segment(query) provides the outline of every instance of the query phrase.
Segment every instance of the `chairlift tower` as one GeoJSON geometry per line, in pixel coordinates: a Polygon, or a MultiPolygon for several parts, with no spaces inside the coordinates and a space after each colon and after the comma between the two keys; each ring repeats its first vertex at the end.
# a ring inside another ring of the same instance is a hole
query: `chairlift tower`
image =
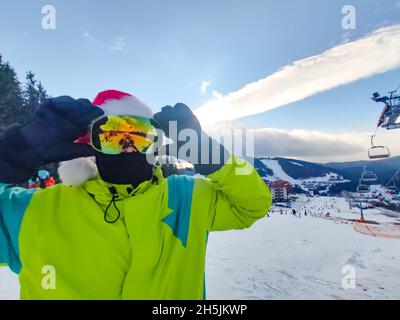
{"type": "Polygon", "coordinates": [[[394,190],[398,189],[400,185],[400,167],[391,178],[386,185],[387,188],[394,190]]]}
{"type": "Polygon", "coordinates": [[[358,203],[360,211],[360,222],[364,222],[365,220],[364,216],[363,207],[362,195],[370,192],[370,184],[377,181],[377,177],[375,173],[372,171],[367,171],[366,169],[366,165],[363,166],[363,171],[359,180],[359,183],[357,187],[357,192],[360,196],[358,199],[358,203]]]}

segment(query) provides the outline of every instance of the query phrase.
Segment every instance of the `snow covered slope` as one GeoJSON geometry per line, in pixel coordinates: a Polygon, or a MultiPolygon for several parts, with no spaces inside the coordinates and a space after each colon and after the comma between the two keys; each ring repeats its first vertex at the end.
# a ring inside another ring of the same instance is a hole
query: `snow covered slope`
{"type": "Polygon", "coordinates": [[[265,177],[268,179],[273,180],[278,180],[278,179],[282,180],[287,181],[294,185],[300,185],[301,181],[297,179],[295,179],[290,176],[283,170],[278,161],[279,160],[267,159],[261,159],[261,162],[273,171],[273,175],[269,175],[265,177]]]}
{"type": "MultiPolygon", "coordinates": [[[[300,218],[292,216],[288,209],[288,215],[280,215],[281,208],[276,208],[276,212],[271,213],[271,217],[257,222],[251,229],[210,234],[207,262],[208,299],[400,299],[400,240],[369,237],[354,231],[351,224],[343,224],[321,218],[307,216],[300,218]],[[345,266],[353,267],[356,273],[355,288],[346,290],[342,288],[343,272],[345,266]]],[[[298,210],[305,208],[323,213],[329,212],[338,217],[359,218],[357,210],[350,211],[344,198],[299,198],[294,207],[298,210]]],[[[383,216],[377,212],[366,210],[366,219],[379,219],[382,223],[398,222],[398,219],[383,216]]]]}

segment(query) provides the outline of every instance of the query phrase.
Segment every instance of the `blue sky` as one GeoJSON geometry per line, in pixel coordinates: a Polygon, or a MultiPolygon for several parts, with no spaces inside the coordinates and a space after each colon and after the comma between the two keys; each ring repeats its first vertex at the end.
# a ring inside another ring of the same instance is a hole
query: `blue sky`
{"type": "MultiPolygon", "coordinates": [[[[180,0],[168,1],[96,0],[44,1],[0,0],[0,52],[6,60],[10,61],[22,79],[25,71],[32,70],[53,96],[65,94],[92,99],[101,90],[113,88],[133,93],[146,102],[156,111],[164,105],[184,102],[194,109],[213,99],[213,90],[224,95],[241,88],[247,84],[266,77],[294,61],[316,55],[343,42],[357,39],[381,27],[393,25],[400,22],[400,2],[396,0],[373,0],[331,1],[305,0],[301,1],[283,0],[278,1],[256,0],[245,1],[231,0],[210,1],[180,0]],[[49,31],[41,28],[41,8],[48,3],[54,5],[57,11],[57,29],[49,31]],[[342,6],[350,4],[356,8],[357,28],[347,33],[341,26],[342,6]],[[203,95],[200,88],[204,81],[211,82],[203,95]]],[[[302,129],[333,133],[372,130],[381,110],[369,100],[371,92],[378,90],[384,92],[400,84],[400,69],[395,69],[388,72],[332,89],[276,109],[239,120],[247,126],[257,128],[271,127],[287,130],[302,129]]]]}

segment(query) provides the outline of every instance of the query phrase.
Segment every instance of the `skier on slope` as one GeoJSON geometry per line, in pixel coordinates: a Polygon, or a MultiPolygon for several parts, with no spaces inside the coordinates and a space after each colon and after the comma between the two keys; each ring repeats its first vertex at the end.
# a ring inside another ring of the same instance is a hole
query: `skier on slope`
{"type": "MultiPolygon", "coordinates": [[[[164,179],[157,163],[149,162],[146,156],[154,141],[145,139],[146,134],[154,133],[156,123],[168,135],[169,121],[177,121],[178,133],[185,127],[202,133],[199,122],[187,106],[180,104],[165,107],[154,116],[149,108],[132,95],[111,90],[100,93],[92,104],[88,100],[65,97],[53,98],[41,106],[30,122],[7,129],[0,138],[0,182],[4,183],[0,196],[0,263],[7,263],[12,270],[19,275],[22,299],[203,299],[205,295],[205,257],[208,232],[247,228],[266,214],[271,203],[271,197],[267,186],[250,165],[221,151],[219,164],[194,164],[196,171],[208,178],[194,178],[186,176],[174,176],[164,179]],[[27,181],[40,166],[65,160],[58,169],[63,183],[47,189],[6,188],[6,184],[27,181]],[[132,144],[124,145],[125,135],[131,135],[132,144]],[[123,138],[119,136],[121,129],[125,134],[123,138]]],[[[202,139],[211,139],[204,134],[202,139]]]]}

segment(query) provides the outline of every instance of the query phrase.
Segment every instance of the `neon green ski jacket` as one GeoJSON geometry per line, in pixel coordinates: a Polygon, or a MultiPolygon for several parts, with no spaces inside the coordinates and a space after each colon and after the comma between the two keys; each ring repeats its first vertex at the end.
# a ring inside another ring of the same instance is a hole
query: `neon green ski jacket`
{"type": "Polygon", "coordinates": [[[267,186],[250,164],[232,156],[231,162],[206,178],[195,178],[187,176],[174,176],[164,179],[159,171],[155,180],[142,183],[135,191],[123,185],[113,185],[119,194],[115,205],[109,205],[112,197],[110,190],[111,185],[99,179],[89,180],[77,188],[59,184],[47,189],[28,190],[20,188],[4,188],[0,193],[0,263],[7,263],[13,272],[20,274],[21,299],[205,299],[205,259],[208,232],[248,228],[257,220],[265,216],[271,203],[271,197],[267,186]],[[113,224],[105,222],[104,216],[107,207],[110,221],[120,212],[120,218],[113,224]]]}

